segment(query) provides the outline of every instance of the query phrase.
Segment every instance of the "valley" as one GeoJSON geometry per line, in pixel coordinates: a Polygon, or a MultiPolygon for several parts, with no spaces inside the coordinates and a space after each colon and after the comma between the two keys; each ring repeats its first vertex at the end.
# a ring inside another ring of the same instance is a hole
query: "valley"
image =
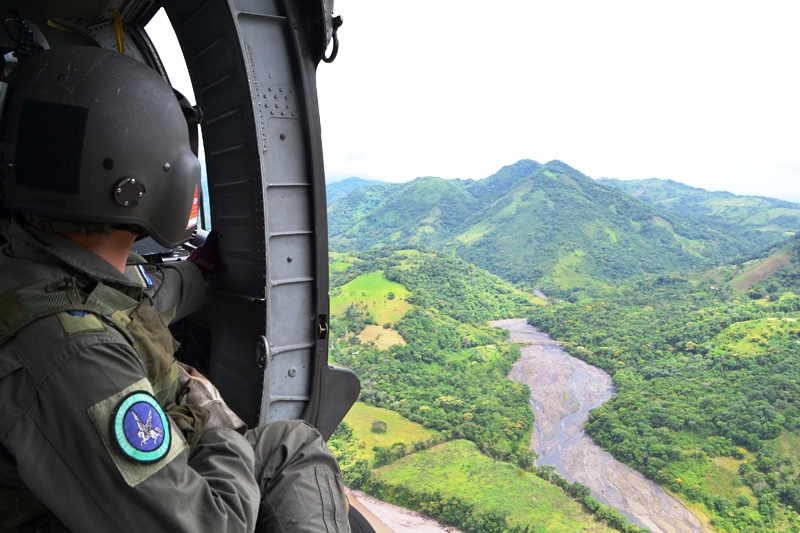
{"type": "Polygon", "coordinates": [[[347,419],[331,440],[348,483],[379,498],[423,512],[463,531],[616,531],[800,532],[800,384],[800,236],[800,206],[647,181],[629,195],[612,183],[595,182],[561,162],[526,162],[514,164],[481,181],[446,181],[430,177],[403,184],[368,184],[339,195],[329,206],[331,221],[331,359],[357,373],[362,384],[360,419],[347,419]],[[532,345],[520,347],[504,341],[529,331],[526,322],[541,331],[532,345]],[[378,433],[388,420],[391,437],[378,433]],[[424,430],[438,433],[415,438],[424,430]]]}
{"type": "Polygon", "coordinates": [[[510,333],[509,341],[521,343],[521,356],[515,363],[508,378],[527,384],[531,390],[531,404],[535,414],[534,430],[531,440],[531,447],[538,455],[537,466],[549,465],[570,481],[577,481],[588,487],[599,500],[620,510],[634,522],[655,533],[678,533],[684,531],[707,532],[711,531],[677,499],[669,494],[661,487],[626,465],[617,461],[593,442],[583,429],[590,410],[600,406],[613,395],[613,385],[607,373],[571,356],[521,319],[509,319],[492,322],[493,326],[508,329],[510,333]]]}

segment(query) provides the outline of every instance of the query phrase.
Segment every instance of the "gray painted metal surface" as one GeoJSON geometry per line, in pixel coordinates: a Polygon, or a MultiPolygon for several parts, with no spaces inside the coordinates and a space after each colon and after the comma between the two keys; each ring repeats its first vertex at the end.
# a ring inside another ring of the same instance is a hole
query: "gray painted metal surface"
{"type": "Polygon", "coordinates": [[[220,282],[223,290],[213,302],[216,314],[236,313],[237,323],[212,324],[211,378],[219,384],[223,395],[242,401],[238,408],[251,410],[259,404],[258,424],[286,418],[304,418],[317,422],[319,403],[313,392],[320,392],[321,377],[327,365],[328,280],[327,275],[327,225],[325,213],[323,161],[314,72],[324,46],[316,46],[311,27],[324,32],[326,16],[324,5],[320,3],[316,19],[308,14],[312,2],[237,0],[226,2],[169,1],[164,3],[182,46],[198,100],[205,113],[204,138],[208,170],[213,228],[218,231],[227,269],[220,282]]]}
{"type": "Polygon", "coordinates": [[[206,352],[210,375],[232,408],[252,426],[286,418],[303,418],[317,425],[325,436],[329,435],[358,396],[358,380],[351,372],[327,365],[328,302],[327,227],[323,162],[315,77],[316,69],[334,35],[331,0],[44,0],[23,3],[22,13],[44,30],[51,46],[80,43],[116,48],[116,36],[110,13],[118,8],[124,26],[126,53],[150,65],[166,76],[157,52],[143,28],[161,6],[166,10],[181,46],[204,119],[202,126],[208,178],[212,228],[217,231],[226,270],[213,278],[205,309],[187,322],[188,338],[206,352]],[[51,17],[72,32],[56,31],[45,22],[51,17]]]}

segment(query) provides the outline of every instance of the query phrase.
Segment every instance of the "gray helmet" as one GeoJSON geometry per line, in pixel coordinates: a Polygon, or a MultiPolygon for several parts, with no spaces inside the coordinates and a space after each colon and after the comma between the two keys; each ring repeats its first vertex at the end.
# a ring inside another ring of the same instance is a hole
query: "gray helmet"
{"type": "Polygon", "coordinates": [[[200,185],[200,165],[191,148],[187,121],[173,90],[158,73],[138,61],[112,51],[90,47],[68,47],[43,51],[25,60],[9,75],[7,96],[0,128],[1,178],[0,207],[19,212],[63,221],[141,227],[161,245],[172,248],[190,238],[197,222],[200,185]]]}

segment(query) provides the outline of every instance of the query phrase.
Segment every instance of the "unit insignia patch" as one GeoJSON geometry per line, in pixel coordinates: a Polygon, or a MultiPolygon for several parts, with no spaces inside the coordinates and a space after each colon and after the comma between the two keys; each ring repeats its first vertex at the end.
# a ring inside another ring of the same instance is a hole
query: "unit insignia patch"
{"type": "Polygon", "coordinates": [[[169,430],[169,423],[166,415],[161,407],[152,395],[143,391],[136,391],[124,397],[114,410],[111,420],[111,430],[112,438],[126,457],[131,460],[141,463],[151,463],[157,461],[166,456],[170,448],[171,434],[169,430]]]}

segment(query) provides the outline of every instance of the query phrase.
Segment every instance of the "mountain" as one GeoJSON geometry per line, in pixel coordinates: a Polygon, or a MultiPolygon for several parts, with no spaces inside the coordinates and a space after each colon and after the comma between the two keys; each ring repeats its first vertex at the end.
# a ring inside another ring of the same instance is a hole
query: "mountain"
{"type": "Polygon", "coordinates": [[[327,205],[338,199],[347,195],[356,190],[367,186],[376,185],[388,185],[387,182],[376,180],[367,180],[356,177],[352,177],[339,181],[326,184],[327,205]]]}
{"type": "Polygon", "coordinates": [[[737,270],[730,281],[731,286],[738,290],[749,290],[750,296],[776,295],[783,292],[789,292],[796,289],[792,285],[798,285],[800,280],[800,233],[791,239],[788,244],[774,247],[766,257],[739,265],[737,270]]]}
{"type": "Polygon", "coordinates": [[[328,220],[330,236],[340,235],[356,225],[366,216],[373,212],[382,201],[404,185],[398,184],[389,184],[365,186],[357,189],[352,192],[328,203],[328,220]],[[331,216],[331,212],[335,212],[336,216],[331,216]]]}
{"type": "MultiPolygon", "coordinates": [[[[516,349],[484,324],[487,319],[527,312],[529,323],[552,335],[573,355],[605,370],[613,377],[616,394],[590,414],[586,429],[596,443],[691,505],[693,512],[704,513],[715,531],[744,532],[794,531],[800,502],[800,326],[800,232],[758,251],[755,238],[771,232],[767,226],[747,222],[783,206],[768,203],[752,209],[748,218],[722,223],[719,212],[675,213],[588,178],[558,160],[540,164],[525,160],[479,181],[451,181],[430,177],[406,184],[362,187],[331,204],[333,245],[348,252],[331,252],[331,358],[360,376],[363,401],[448,436],[449,443],[395,436],[362,460],[358,450],[370,450],[374,430],[366,429],[345,443],[333,437],[346,482],[384,498],[403,493],[402,504],[441,508],[438,495],[455,485],[447,473],[462,473],[479,462],[482,472],[495,468],[476,452],[549,476],[548,470],[530,464],[528,395],[509,386],[508,373],[516,349]],[[545,306],[504,280],[541,285],[552,297],[545,306]],[[444,472],[431,478],[438,484],[422,490],[417,480],[431,472],[444,472]],[[424,243],[428,250],[396,249],[408,242],[424,243]],[[677,273],[682,265],[714,267],[677,273]],[[739,230],[750,223],[754,241],[739,230]],[[559,291],[571,287],[590,287],[592,291],[559,291]],[[482,261],[500,277],[481,271],[482,261]],[[747,259],[730,264],[735,254],[747,259]],[[665,272],[655,276],[636,276],[648,272],[665,272]]],[[[510,470],[509,477],[447,498],[474,496],[475,503],[503,501],[497,507],[473,512],[500,512],[497,531],[510,529],[509,479],[522,477],[522,470],[510,470]]],[[[372,410],[363,427],[386,420],[372,410]]],[[[583,530],[575,517],[564,522],[569,531],[583,530]]],[[[587,487],[555,483],[570,493],[587,487]]],[[[535,487],[536,503],[541,504],[542,488],[535,487]]],[[[630,525],[620,524],[619,531],[636,531],[630,525]]],[[[560,507],[549,503],[543,513],[560,507]]],[[[535,519],[514,524],[543,523],[535,519]]]]}
{"type": "Polygon", "coordinates": [[[437,246],[453,237],[465,218],[471,216],[479,206],[479,202],[466,191],[465,182],[424,176],[408,183],[366,187],[358,190],[332,203],[328,209],[331,244],[334,249],[367,249],[379,246],[437,246]]]}
{"type": "Polygon", "coordinates": [[[445,180],[433,177],[421,178],[397,187],[366,187],[330,204],[329,209],[331,247],[338,250],[367,249],[382,246],[423,246],[450,251],[470,262],[514,282],[530,286],[543,283],[564,288],[623,279],[627,277],[693,267],[727,260],[748,250],[753,244],[696,221],[654,207],[615,188],[598,183],[560,161],[552,161],[544,165],[527,159],[502,169],[494,175],[479,181],[445,180]]]}
{"type": "Polygon", "coordinates": [[[759,248],[764,248],[784,240],[788,236],[800,231],[800,204],[770,198],[751,196],[741,196],[728,192],[712,192],[688,186],[671,180],[652,179],[624,181],[616,179],[604,178],[596,181],[624,191],[655,207],[671,213],[694,218],[712,227],[753,243],[759,248]]]}
{"type": "Polygon", "coordinates": [[[507,193],[533,173],[542,168],[540,163],[530,160],[522,160],[512,165],[505,166],[499,171],[488,178],[468,183],[469,189],[471,195],[479,201],[485,203],[491,203],[507,193]]]}

